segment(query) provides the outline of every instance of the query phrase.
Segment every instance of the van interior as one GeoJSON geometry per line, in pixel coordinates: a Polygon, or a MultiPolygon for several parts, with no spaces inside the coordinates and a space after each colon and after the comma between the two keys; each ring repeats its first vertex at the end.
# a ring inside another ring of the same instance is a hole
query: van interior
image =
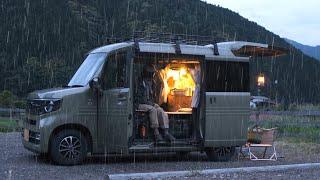
{"type": "MultiPolygon", "coordinates": [[[[193,113],[191,105],[196,86],[200,87],[199,82],[196,82],[194,72],[197,71],[201,75],[201,57],[189,57],[191,56],[184,57],[180,57],[165,55],[144,54],[135,58],[134,62],[133,91],[133,98],[138,90],[138,84],[143,75],[143,68],[147,65],[151,65],[154,67],[155,71],[153,75],[153,82],[154,86],[152,88],[155,94],[155,103],[162,107],[169,117],[169,131],[176,139],[176,141],[186,141],[192,137],[192,118],[199,118],[194,116],[198,116],[198,113],[193,113]]],[[[153,131],[149,125],[149,119],[148,112],[140,111],[135,103],[133,108],[134,112],[134,127],[133,125],[134,141],[135,144],[143,142],[153,142],[153,131]]]]}

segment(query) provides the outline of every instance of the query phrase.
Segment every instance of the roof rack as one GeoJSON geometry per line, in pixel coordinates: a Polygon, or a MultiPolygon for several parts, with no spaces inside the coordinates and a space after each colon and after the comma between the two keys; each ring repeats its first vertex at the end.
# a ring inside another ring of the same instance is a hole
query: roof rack
{"type": "Polygon", "coordinates": [[[135,31],[134,33],[133,31],[133,38],[132,36],[133,41],[143,42],[164,43],[181,44],[202,45],[214,44],[226,40],[225,38],[216,38],[219,37],[217,32],[216,37],[212,36],[201,36],[197,35],[179,34],[168,33],[154,32],[139,31],[135,31]]]}

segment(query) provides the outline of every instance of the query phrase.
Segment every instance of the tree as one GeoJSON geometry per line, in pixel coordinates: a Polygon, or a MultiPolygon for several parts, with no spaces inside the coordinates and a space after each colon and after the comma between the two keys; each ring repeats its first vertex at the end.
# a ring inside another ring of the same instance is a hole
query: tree
{"type": "Polygon", "coordinates": [[[5,107],[13,107],[15,98],[11,91],[5,90],[1,92],[0,97],[0,105],[4,106],[5,107]]]}
{"type": "MultiPolygon", "coordinates": [[[[33,90],[59,86],[66,84],[83,60],[83,55],[93,48],[104,45],[109,38],[130,38],[134,31],[145,31],[149,32],[156,31],[179,34],[214,36],[217,41],[228,41],[233,40],[248,41],[271,44],[282,47],[289,47],[288,43],[278,36],[267,30],[263,27],[242,17],[238,14],[227,9],[209,4],[199,0],[190,0],[186,2],[179,0],[104,0],[86,1],[82,0],[56,1],[34,1],[8,0],[2,2],[0,10],[0,62],[0,90],[8,89],[20,97],[24,97],[33,90]]],[[[264,73],[273,83],[275,79],[280,82],[275,86],[271,86],[265,89],[268,96],[273,96],[277,95],[280,99],[284,98],[291,102],[320,102],[320,95],[318,91],[320,87],[320,62],[303,54],[295,48],[291,48],[290,55],[271,60],[258,60],[252,63],[251,74],[252,79],[259,73],[264,73]]],[[[251,92],[257,91],[255,80],[251,80],[251,92]]]]}

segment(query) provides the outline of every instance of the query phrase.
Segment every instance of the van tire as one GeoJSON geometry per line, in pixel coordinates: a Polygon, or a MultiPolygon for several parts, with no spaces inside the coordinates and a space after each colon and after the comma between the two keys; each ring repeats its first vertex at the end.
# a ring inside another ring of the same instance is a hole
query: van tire
{"type": "Polygon", "coordinates": [[[217,147],[215,148],[207,148],[205,151],[209,161],[216,161],[223,162],[230,161],[233,156],[234,156],[235,152],[235,147],[217,147]]]}
{"type": "Polygon", "coordinates": [[[64,129],[53,135],[50,146],[50,156],[54,163],[61,165],[72,165],[81,164],[84,160],[86,157],[88,149],[88,143],[87,139],[83,133],[81,131],[72,129],[64,129]]]}

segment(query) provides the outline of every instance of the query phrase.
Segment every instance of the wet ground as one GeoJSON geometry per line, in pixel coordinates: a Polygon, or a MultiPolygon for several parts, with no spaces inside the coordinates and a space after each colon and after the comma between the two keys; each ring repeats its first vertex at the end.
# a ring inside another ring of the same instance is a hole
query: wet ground
{"type": "MultiPolygon", "coordinates": [[[[289,144],[281,142],[277,142],[277,151],[282,158],[275,162],[254,162],[247,159],[239,159],[235,158],[229,162],[208,162],[204,153],[192,153],[185,157],[180,157],[175,154],[165,154],[149,155],[129,156],[123,157],[119,156],[97,157],[88,158],[87,162],[82,165],[74,166],[62,166],[52,165],[50,161],[46,158],[35,154],[24,149],[21,142],[21,137],[20,133],[13,133],[0,133],[0,177],[6,179],[96,179],[106,179],[108,174],[125,173],[150,172],[187,170],[192,171],[215,168],[242,167],[272,165],[288,164],[310,162],[320,162],[320,144],[289,144]]],[[[319,177],[320,171],[311,169],[302,172],[296,171],[281,172],[245,174],[240,173],[225,175],[222,174],[223,178],[233,179],[237,178],[245,179],[249,178],[258,179],[270,177],[279,179],[296,178],[309,179],[313,177],[319,177]]],[[[207,177],[201,176],[187,177],[185,178],[197,179],[220,178],[220,176],[207,177]]]]}

